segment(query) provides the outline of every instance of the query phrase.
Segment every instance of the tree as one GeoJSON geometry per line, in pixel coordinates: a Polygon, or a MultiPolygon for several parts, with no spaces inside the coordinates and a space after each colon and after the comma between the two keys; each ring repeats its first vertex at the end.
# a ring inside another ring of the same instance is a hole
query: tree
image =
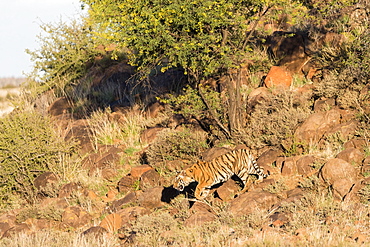
{"type": "Polygon", "coordinates": [[[90,7],[89,12],[92,21],[99,24],[98,34],[130,50],[130,61],[140,69],[149,69],[160,64],[163,71],[171,67],[181,67],[198,83],[203,79],[218,74],[228,75],[229,111],[229,129],[224,129],[226,135],[230,136],[244,125],[245,117],[241,104],[240,87],[240,69],[246,54],[253,50],[250,42],[258,23],[273,6],[292,6],[290,0],[259,0],[255,1],[249,0],[144,0],[139,1],[131,0],[82,0],[90,7]],[[237,71],[237,76],[232,76],[237,71]]]}

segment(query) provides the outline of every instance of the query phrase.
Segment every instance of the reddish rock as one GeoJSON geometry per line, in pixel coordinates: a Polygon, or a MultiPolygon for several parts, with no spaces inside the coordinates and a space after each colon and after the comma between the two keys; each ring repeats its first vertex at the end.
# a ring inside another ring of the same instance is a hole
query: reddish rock
{"type": "Polygon", "coordinates": [[[164,110],[164,108],[163,104],[157,101],[151,104],[147,107],[146,112],[147,116],[153,118],[157,117],[160,112],[164,110]]]}
{"type": "Polygon", "coordinates": [[[224,183],[216,190],[218,195],[222,201],[229,201],[233,199],[237,193],[241,188],[240,187],[234,180],[230,179],[224,183]]]}
{"type": "Polygon", "coordinates": [[[10,238],[21,233],[27,233],[31,231],[31,230],[28,224],[24,223],[20,223],[10,228],[5,232],[4,231],[3,237],[6,238],[10,238]]]}
{"type": "Polygon", "coordinates": [[[130,225],[130,221],[131,222],[137,219],[137,217],[149,214],[150,212],[147,208],[138,206],[134,206],[136,207],[129,207],[122,209],[116,212],[121,216],[122,221],[122,225],[130,225]]]}
{"type": "Polygon", "coordinates": [[[281,66],[272,66],[266,77],[264,81],[267,88],[289,88],[291,85],[293,81],[293,77],[291,73],[288,70],[281,66]]]}
{"type": "Polygon", "coordinates": [[[323,98],[315,101],[314,106],[314,111],[317,112],[324,112],[334,107],[335,105],[335,99],[333,98],[325,99],[327,98],[323,98]]]}
{"type": "Polygon", "coordinates": [[[333,182],[332,186],[334,190],[334,196],[336,196],[340,198],[341,200],[346,196],[353,186],[354,185],[352,181],[351,183],[351,180],[346,178],[341,178],[343,179],[338,179],[333,182]]]}
{"type": "Polygon", "coordinates": [[[53,117],[61,116],[65,116],[70,114],[72,109],[71,105],[66,97],[61,97],[57,99],[50,105],[50,106],[47,113],[53,117]]]}
{"type": "Polygon", "coordinates": [[[57,226],[59,222],[42,218],[40,219],[30,218],[23,222],[29,225],[31,229],[36,230],[50,229],[55,227],[57,226]]]}
{"type": "Polygon", "coordinates": [[[154,169],[150,169],[142,174],[140,178],[140,189],[144,190],[145,189],[153,187],[160,186],[160,176],[154,169]]]}
{"type": "Polygon", "coordinates": [[[34,181],[34,185],[37,189],[40,194],[44,196],[53,196],[53,191],[56,190],[56,183],[58,180],[57,176],[52,172],[46,172],[36,177],[36,179],[34,181]]]}
{"type": "Polygon", "coordinates": [[[7,222],[0,222],[0,239],[1,239],[4,233],[12,227],[14,226],[7,222]]]}
{"type": "Polygon", "coordinates": [[[348,194],[358,178],[356,178],[357,174],[356,169],[352,165],[345,161],[341,159],[335,158],[336,159],[331,159],[322,167],[320,175],[325,182],[333,187],[334,191],[334,196],[341,200],[348,194]]]}
{"type": "Polygon", "coordinates": [[[104,219],[103,219],[99,225],[101,227],[102,227],[108,231],[108,232],[113,233],[120,229],[122,225],[122,219],[120,215],[115,213],[107,215],[104,219]]]}
{"type": "Polygon", "coordinates": [[[302,175],[307,176],[312,175],[313,170],[312,166],[314,163],[316,159],[314,156],[310,155],[306,155],[298,159],[296,163],[297,170],[299,175],[302,175]]]}
{"type": "Polygon", "coordinates": [[[190,211],[192,213],[205,212],[209,212],[215,214],[215,213],[211,206],[205,203],[200,201],[197,201],[191,206],[190,211]]]}
{"type": "Polygon", "coordinates": [[[149,170],[154,169],[151,166],[147,165],[140,165],[138,166],[132,167],[130,174],[133,178],[137,178],[137,179],[141,177],[143,173],[144,173],[149,170]]]}
{"type": "Polygon", "coordinates": [[[335,109],[325,112],[321,112],[315,113],[309,116],[302,125],[297,128],[295,132],[295,136],[298,142],[302,142],[306,144],[311,144],[318,143],[319,141],[324,135],[328,130],[340,122],[341,114],[336,110],[335,109]]]}
{"type": "Polygon", "coordinates": [[[67,198],[71,196],[71,194],[78,191],[79,192],[83,192],[83,193],[85,192],[84,188],[78,183],[73,182],[63,185],[59,192],[58,197],[61,198],[67,198]]]}
{"type": "Polygon", "coordinates": [[[353,184],[356,180],[357,173],[356,170],[351,164],[341,159],[335,158],[327,161],[327,162],[322,168],[320,174],[324,181],[331,185],[333,184],[335,180],[341,179],[345,178],[350,180],[353,184]]]}
{"type": "Polygon", "coordinates": [[[167,128],[159,127],[151,127],[153,128],[149,128],[143,131],[140,137],[140,141],[143,143],[149,144],[155,141],[155,140],[159,133],[165,129],[167,128]]]}
{"type": "Polygon", "coordinates": [[[368,140],[360,138],[362,139],[352,139],[345,143],[344,144],[343,146],[345,149],[350,148],[356,148],[360,150],[364,150],[362,149],[366,146],[369,146],[370,144],[368,140]]]}
{"type": "Polygon", "coordinates": [[[92,236],[96,238],[102,237],[103,236],[107,233],[109,232],[104,228],[100,226],[94,226],[92,227],[91,227],[83,232],[82,235],[87,236],[92,236]]]}
{"type": "Polygon", "coordinates": [[[130,191],[134,190],[134,186],[136,182],[138,179],[131,176],[123,176],[118,183],[117,188],[118,186],[118,191],[121,193],[126,193],[130,191]]]}
{"type": "Polygon", "coordinates": [[[153,209],[163,207],[165,204],[163,200],[162,200],[164,188],[164,187],[159,186],[161,187],[158,187],[150,188],[146,190],[138,197],[138,204],[146,208],[153,209]]]}
{"type": "Polygon", "coordinates": [[[202,160],[207,162],[212,160],[231,151],[232,150],[227,148],[221,147],[213,147],[215,148],[208,149],[204,152],[202,154],[202,160]]]}
{"type": "Polygon", "coordinates": [[[370,175],[370,156],[368,156],[368,157],[364,159],[363,164],[361,169],[361,173],[364,174],[370,175]]]}
{"type": "Polygon", "coordinates": [[[281,174],[285,176],[293,175],[298,173],[296,162],[300,157],[301,156],[293,156],[295,157],[290,157],[286,158],[283,164],[281,174]]]}
{"type": "Polygon", "coordinates": [[[91,140],[91,137],[93,134],[90,128],[88,121],[84,119],[79,119],[81,120],[76,120],[72,122],[72,127],[71,125],[68,132],[66,135],[65,140],[69,140],[73,139],[78,141],[79,143],[80,150],[83,154],[92,152],[95,148],[95,147],[91,140]]]}
{"type": "Polygon", "coordinates": [[[90,222],[92,218],[85,210],[80,207],[76,206],[71,206],[67,208],[66,208],[62,215],[62,225],[67,228],[69,227],[76,228],[82,227],[90,222]]]}
{"type": "Polygon", "coordinates": [[[267,166],[265,165],[271,166],[277,159],[282,153],[280,150],[276,150],[276,149],[269,148],[260,155],[257,160],[257,164],[260,166],[267,166]]]}
{"type": "Polygon", "coordinates": [[[361,165],[364,158],[364,153],[359,150],[355,148],[348,148],[344,150],[337,154],[336,158],[338,158],[346,161],[351,164],[355,163],[357,165],[361,165]]]}
{"type": "Polygon", "coordinates": [[[217,217],[213,214],[209,212],[198,212],[194,214],[193,214],[187,219],[185,220],[184,225],[186,227],[200,226],[206,223],[214,221],[217,217]]]}
{"type": "Polygon", "coordinates": [[[247,106],[247,112],[249,113],[253,111],[256,105],[260,104],[260,103],[265,101],[269,98],[271,94],[268,88],[264,87],[259,87],[255,89],[248,95],[247,106]]]}
{"type": "Polygon", "coordinates": [[[278,197],[274,194],[264,191],[258,192],[260,191],[251,191],[253,192],[248,192],[241,195],[235,199],[231,201],[230,206],[230,212],[236,216],[247,215],[251,213],[256,210],[266,210],[270,208],[276,203],[278,202],[278,197]]]}
{"type": "Polygon", "coordinates": [[[135,192],[130,192],[122,198],[118,200],[113,201],[109,207],[108,210],[109,213],[114,213],[120,210],[123,206],[128,204],[133,203],[137,200],[137,197],[135,192]]]}
{"type": "MultiPolygon", "coordinates": [[[[352,121],[349,121],[335,125],[327,131],[325,132],[325,136],[333,135],[334,134],[339,133],[341,137],[345,140],[347,140],[355,135],[358,128],[358,122],[354,120],[350,120],[352,121]]],[[[344,121],[342,116],[341,122],[342,121],[344,121]]]]}

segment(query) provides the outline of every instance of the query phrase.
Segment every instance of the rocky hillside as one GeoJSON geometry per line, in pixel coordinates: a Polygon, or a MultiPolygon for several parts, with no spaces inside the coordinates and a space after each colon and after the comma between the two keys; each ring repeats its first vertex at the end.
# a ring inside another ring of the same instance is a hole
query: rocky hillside
{"type": "MultiPolygon", "coordinates": [[[[67,97],[55,97],[52,90],[41,95],[32,106],[49,118],[60,139],[78,142],[76,163],[65,163],[63,176],[51,170],[38,175],[32,182],[37,190],[34,203],[20,203],[3,209],[0,216],[0,246],[230,246],[366,246],[370,240],[370,86],[368,49],[354,49],[351,57],[336,57],[334,68],[323,62],[322,51],[331,52],[348,41],[347,35],[328,31],[315,33],[315,38],[309,33],[289,31],[284,27],[265,24],[267,28],[274,28],[274,32],[268,37],[263,49],[277,63],[252,75],[250,67],[253,60],[247,61],[241,77],[247,124],[235,139],[217,138],[223,135],[208,126],[220,124],[205,113],[196,112],[197,98],[193,98],[186,104],[172,98],[176,87],[182,88],[188,79],[181,69],[173,69],[163,73],[152,74],[149,78],[150,85],[138,85],[126,83],[135,76],[135,69],[123,61],[104,67],[92,66],[87,77],[94,78],[86,97],[77,101],[67,97]],[[247,148],[256,156],[257,163],[270,175],[260,183],[253,184],[245,194],[235,196],[241,188],[240,181],[232,179],[214,187],[204,201],[194,201],[195,184],[191,184],[184,192],[178,192],[172,186],[176,174],[197,159],[208,161],[231,150],[247,148]],[[108,103],[100,101],[108,90],[115,96],[108,103]],[[187,106],[196,113],[186,115],[183,111],[187,106]]],[[[212,96],[212,91],[225,98],[225,77],[207,79],[203,84],[209,86],[207,93],[212,96]]],[[[363,14],[369,18],[369,12],[355,7],[353,14],[363,14]]],[[[190,97],[194,92],[183,90],[183,97],[190,97]]],[[[80,93],[86,85],[79,85],[75,90],[80,93]]],[[[368,34],[361,39],[370,39],[368,34]]]]}

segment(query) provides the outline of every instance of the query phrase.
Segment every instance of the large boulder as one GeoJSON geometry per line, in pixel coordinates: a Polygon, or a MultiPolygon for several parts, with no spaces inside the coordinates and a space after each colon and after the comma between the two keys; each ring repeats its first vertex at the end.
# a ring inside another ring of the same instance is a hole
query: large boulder
{"type": "Polygon", "coordinates": [[[322,168],[320,173],[320,177],[330,186],[334,189],[334,196],[338,199],[342,200],[351,190],[357,180],[357,173],[355,167],[349,163],[341,159],[335,158],[327,161],[327,162],[322,168]]]}
{"type": "Polygon", "coordinates": [[[267,210],[273,206],[274,204],[278,202],[278,197],[274,194],[264,191],[251,191],[253,192],[248,192],[241,195],[232,201],[231,200],[230,208],[230,212],[233,214],[237,216],[246,215],[251,213],[256,210],[267,210]]]}
{"type": "Polygon", "coordinates": [[[328,131],[335,125],[340,123],[341,116],[338,110],[333,109],[326,112],[318,112],[311,115],[307,118],[303,124],[296,129],[295,133],[295,137],[297,142],[301,142],[307,144],[313,144],[318,143],[325,134],[328,131]]]}

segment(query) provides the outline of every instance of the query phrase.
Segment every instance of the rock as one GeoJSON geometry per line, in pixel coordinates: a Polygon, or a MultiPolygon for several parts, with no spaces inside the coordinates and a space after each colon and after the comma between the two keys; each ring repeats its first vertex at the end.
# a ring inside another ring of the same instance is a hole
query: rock
{"type": "Polygon", "coordinates": [[[140,206],[151,209],[159,208],[164,206],[165,204],[162,200],[162,194],[164,190],[164,187],[161,186],[159,187],[150,188],[144,191],[138,198],[138,202],[140,206]]]}
{"type": "Polygon", "coordinates": [[[356,148],[360,150],[364,150],[362,149],[366,146],[368,146],[370,145],[369,141],[368,141],[365,139],[359,138],[361,139],[352,139],[343,144],[344,149],[351,148],[351,147],[356,148]]]}
{"type": "Polygon", "coordinates": [[[364,158],[364,153],[359,150],[355,148],[348,148],[344,150],[337,154],[336,158],[342,159],[351,164],[355,163],[357,165],[361,165],[364,158]]]}
{"type": "Polygon", "coordinates": [[[224,183],[216,190],[219,197],[222,201],[231,201],[237,193],[241,188],[240,187],[233,179],[230,179],[224,183]]]}
{"type": "Polygon", "coordinates": [[[297,160],[296,165],[298,174],[301,175],[307,176],[312,175],[313,170],[312,166],[314,163],[316,159],[314,156],[310,155],[305,155],[297,160]]]}
{"type": "Polygon", "coordinates": [[[361,169],[361,173],[364,174],[370,175],[370,156],[369,156],[365,158],[363,162],[362,168],[361,169]]]}
{"type": "Polygon", "coordinates": [[[61,97],[57,99],[49,106],[48,113],[49,115],[53,117],[68,116],[69,116],[72,110],[72,109],[71,105],[66,97],[61,97]]]}
{"type": "Polygon", "coordinates": [[[267,88],[289,88],[291,85],[293,81],[293,77],[291,73],[285,68],[281,66],[272,66],[266,77],[264,81],[267,88]]]}
{"type": "Polygon", "coordinates": [[[357,173],[355,168],[351,164],[341,159],[335,158],[329,160],[322,168],[320,174],[321,178],[329,185],[333,187],[334,191],[334,195],[341,200],[348,194],[355,183],[357,179],[356,180],[357,173]]]}
{"type": "Polygon", "coordinates": [[[282,167],[281,174],[285,176],[293,175],[298,173],[296,162],[300,157],[301,156],[295,156],[293,157],[287,157],[284,162],[282,167]]]}
{"type": "Polygon", "coordinates": [[[110,213],[114,213],[120,210],[123,206],[128,204],[133,203],[137,200],[137,197],[135,192],[130,192],[122,198],[117,200],[113,201],[107,210],[109,214],[110,213]]]}
{"type": "MultiPolygon", "coordinates": [[[[342,139],[344,140],[348,140],[352,138],[355,135],[358,128],[358,122],[355,120],[351,120],[346,122],[345,122],[335,125],[331,128],[325,132],[325,136],[333,135],[337,133],[339,133],[342,139]]],[[[343,119],[343,114],[342,117],[341,121],[345,121],[343,119]]]]}
{"type": "Polygon", "coordinates": [[[61,198],[67,198],[71,196],[72,194],[73,193],[80,192],[84,193],[85,192],[84,188],[78,183],[73,182],[63,185],[59,191],[58,197],[61,198]]]}
{"type": "Polygon", "coordinates": [[[135,184],[138,179],[131,176],[125,176],[121,178],[117,185],[119,193],[126,193],[131,191],[135,189],[135,184]]]}
{"type": "Polygon", "coordinates": [[[91,140],[91,137],[93,134],[90,128],[90,126],[87,120],[83,119],[78,119],[80,120],[75,120],[72,122],[72,126],[69,127],[69,131],[66,135],[65,140],[69,140],[73,139],[79,141],[80,151],[83,154],[93,152],[94,148],[95,148],[94,145],[91,140]]]}
{"type": "Polygon", "coordinates": [[[139,179],[142,175],[144,173],[149,170],[154,169],[151,166],[147,165],[140,165],[138,166],[132,167],[131,170],[130,175],[134,178],[135,178],[139,179]]]}
{"type": "Polygon", "coordinates": [[[327,163],[323,166],[321,170],[320,175],[326,183],[330,184],[331,185],[333,184],[335,180],[346,178],[350,180],[353,184],[356,180],[357,173],[355,168],[350,164],[342,159],[335,158],[327,161],[327,163]]]}
{"type": "Polygon", "coordinates": [[[256,210],[266,210],[270,208],[276,203],[278,202],[278,197],[275,195],[271,193],[264,191],[251,191],[253,192],[248,192],[243,194],[231,201],[230,206],[230,212],[235,215],[237,216],[246,215],[251,213],[256,210]]]}
{"type": "Polygon", "coordinates": [[[32,230],[37,230],[37,231],[45,229],[49,229],[53,228],[57,226],[59,222],[46,219],[42,218],[41,219],[29,218],[24,223],[28,224],[32,230]]]}
{"type": "Polygon", "coordinates": [[[159,133],[168,128],[158,127],[153,127],[151,128],[145,129],[142,133],[140,137],[140,141],[143,143],[149,144],[154,142],[159,133]]]}
{"type": "Polygon", "coordinates": [[[160,181],[160,176],[154,169],[150,169],[142,174],[140,178],[140,189],[144,190],[148,188],[159,186],[160,186],[161,182],[160,181]]]}
{"type": "Polygon", "coordinates": [[[153,103],[148,106],[146,110],[146,115],[151,118],[156,118],[160,112],[164,110],[164,108],[163,104],[157,101],[153,103]]]}
{"type": "Polygon", "coordinates": [[[12,227],[15,225],[12,226],[10,223],[6,222],[0,222],[0,239],[1,239],[4,233],[12,227]]]}
{"type": "Polygon", "coordinates": [[[272,174],[279,173],[278,169],[275,167],[273,167],[274,163],[275,165],[278,158],[280,154],[281,156],[281,151],[279,150],[273,149],[271,148],[267,150],[260,155],[257,160],[257,164],[261,167],[264,168],[264,173],[267,174],[272,174]]]}
{"type": "Polygon", "coordinates": [[[351,180],[346,178],[340,178],[342,179],[338,179],[333,182],[332,186],[334,190],[334,196],[336,196],[340,198],[341,200],[346,196],[353,186],[354,185],[353,182],[349,181],[351,180]]]}
{"type": "Polygon", "coordinates": [[[190,208],[190,212],[192,213],[205,212],[209,212],[213,214],[215,214],[215,213],[211,206],[205,203],[200,201],[196,201],[190,208]]]}
{"type": "Polygon", "coordinates": [[[94,226],[92,227],[91,227],[83,232],[82,235],[90,237],[91,236],[95,237],[96,238],[102,237],[103,236],[107,233],[109,232],[104,228],[100,226],[94,226]]]}
{"type": "Polygon", "coordinates": [[[272,226],[277,227],[281,227],[286,224],[290,221],[288,216],[285,213],[277,212],[269,216],[269,217],[272,222],[272,226]]]}
{"type": "Polygon", "coordinates": [[[302,125],[297,128],[295,132],[296,142],[302,142],[306,144],[314,144],[319,142],[320,140],[328,130],[340,122],[341,114],[336,110],[335,109],[325,112],[321,112],[315,113],[311,115],[304,121],[302,125]]]}
{"type": "Polygon", "coordinates": [[[104,219],[103,219],[99,225],[101,227],[107,230],[108,232],[113,233],[115,232],[122,227],[122,219],[120,215],[120,214],[115,213],[107,215],[104,219]]]}
{"type": "Polygon", "coordinates": [[[264,87],[259,87],[255,89],[248,95],[247,106],[247,112],[250,113],[254,110],[256,105],[260,104],[260,103],[268,100],[271,94],[268,88],[264,87]]]}
{"type": "Polygon", "coordinates": [[[56,189],[56,185],[55,185],[58,181],[58,179],[56,175],[52,172],[46,172],[42,174],[35,178],[34,182],[34,186],[35,186],[39,193],[45,196],[53,196],[54,193],[53,193],[56,189]]]}
{"type": "Polygon", "coordinates": [[[117,168],[116,168],[119,163],[121,157],[120,153],[124,151],[122,149],[112,146],[105,146],[99,147],[98,153],[93,154],[84,160],[83,164],[84,168],[89,169],[89,176],[100,175],[106,180],[110,180],[117,175],[117,168]]]}
{"type": "Polygon", "coordinates": [[[31,230],[28,224],[24,223],[19,223],[21,224],[16,224],[16,225],[10,228],[5,232],[4,233],[2,237],[5,238],[10,238],[17,235],[21,233],[27,233],[31,231],[31,230]]]}
{"type": "Polygon", "coordinates": [[[127,226],[131,224],[129,223],[137,219],[137,217],[149,214],[150,212],[148,208],[137,206],[133,206],[135,207],[129,207],[122,209],[116,212],[121,216],[122,222],[122,226],[126,225],[127,226]]]}
{"type": "Polygon", "coordinates": [[[231,151],[232,150],[227,148],[221,147],[217,147],[209,149],[202,153],[202,160],[207,162],[212,160],[231,151]]]}
{"type": "Polygon", "coordinates": [[[71,206],[67,208],[66,208],[62,215],[62,223],[64,227],[69,228],[67,227],[77,228],[81,227],[87,224],[91,221],[92,217],[83,209],[81,207],[75,206],[71,206]]]}
{"type": "Polygon", "coordinates": [[[333,98],[325,99],[327,98],[323,98],[315,101],[314,106],[314,112],[324,112],[334,107],[335,105],[335,99],[333,98]]]}
{"type": "Polygon", "coordinates": [[[217,217],[213,214],[209,212],[198,212],[193,214],[189,217],[189,218],[185,220],[184,225],[186,227],[200,226],[206,223],[214,221],[216,218],[217,217]]]}

